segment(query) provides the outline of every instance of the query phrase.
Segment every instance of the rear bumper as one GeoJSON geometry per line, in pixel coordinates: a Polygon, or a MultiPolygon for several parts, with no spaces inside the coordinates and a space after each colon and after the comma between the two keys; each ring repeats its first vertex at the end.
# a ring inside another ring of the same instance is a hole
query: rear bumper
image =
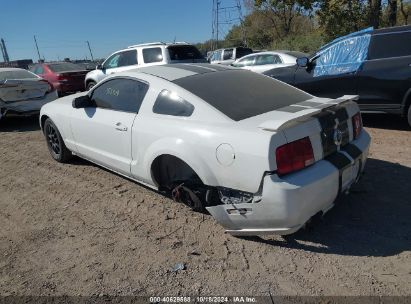
{"type": "Polygon", "coordinates": [[[261,199],[257,202],[232,205],[220,205],[206,208],[213,217],[230,233],[234,235],[251,235],[274,234],[284,235],[293,233],[300,229],[308,220],[319,212],[325,213],[334,206],[334,201],[340,193],[346,191],[353,183],[357,182],[364,168],[368,153],[370,142],[370,136],[364,130],[359,138],[352,142],[357,153],[353,158],[348,152],[338,152],[349,158],[349,164],[343,168],[339,168],[329,160],[321,160],[312,166],[298,172],[279,178],[276,174],[264,176],[261,199]]]}
{"type": "Polygon", "coordinates": [[[35,113],[39,112],[42,106],[58,98],[57,93],[56,91],[51,91],[53,92],[48,93],[41,98],[39,98],[24,100],[13,102],[0,102],[0,108],[4,109],[7,112],[12,112],[20,114],[33,113],[35,113]]]}

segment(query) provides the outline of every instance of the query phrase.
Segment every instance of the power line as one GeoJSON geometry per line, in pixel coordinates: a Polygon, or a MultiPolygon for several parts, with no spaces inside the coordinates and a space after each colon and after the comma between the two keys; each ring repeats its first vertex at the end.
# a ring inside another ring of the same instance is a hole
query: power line
{"type": "Polygon", "coordinates": [[[240,0],[232,0],[229,4],[227,0],[213,0],[212,17],[212,31],[211,46],[212,50],[218,49],[219,45],[219,34],[229,31],[229,26],[231,27],[239,22],[241,29],[242,41],[243,45],[247,46],[246,36],[244,27],[243,22],[243,15],[240,0]]]}

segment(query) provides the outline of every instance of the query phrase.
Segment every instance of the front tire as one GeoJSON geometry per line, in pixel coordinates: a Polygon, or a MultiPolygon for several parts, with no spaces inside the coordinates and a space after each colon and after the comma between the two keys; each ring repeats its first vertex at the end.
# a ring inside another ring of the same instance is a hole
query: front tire
{"type": "Polygon", "coordinates": [[[61,136],[61,135],[56,126],[50,118],[47,118],[44,125],[44,133],[49,151],[53,159],[61,163],[65,163],[69,161],[72,157],[71,151],[67,149],[61,136]]]}
{"type": "Polygon", "coordinates": [[[87,88],[85,89],[89,90],[95,86],[96,84],[96,82],[92,81],[90,81],[89,83],[88,81],[87,88]]]}

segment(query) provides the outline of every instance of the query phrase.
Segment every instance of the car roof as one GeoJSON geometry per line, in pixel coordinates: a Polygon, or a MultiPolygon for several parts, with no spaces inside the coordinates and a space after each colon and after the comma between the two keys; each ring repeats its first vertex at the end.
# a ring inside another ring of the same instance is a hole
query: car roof
{"type": "Polygon", "coordinates": [[[195,45],[185,42],[175,42],[171,43],[159,42],[154,42],[150,43],[144,43],[133,45],[131,45],[126,48],[121,49],[114,52],[110,55],[110,56],[117,53],[132,50],[134,49],[145,48],[163,47],[167,48],[171,46],[193,46],[195,45]]]}
{"type": "Polygon", "coordinates": [[[200,74],[220,72],[222,71],[236,69],[229,66],[215,65],[204,63],[198,63],[192,64],[188,63],[186,64],[180,63],[182,64],[175,64],[157,65],[138,68],[132,70],[126,71],[129,72],[142,73],[162,78],[169,81],[173,81],[182,78],[196,75],[200,74]]]}
{"type": "Polygon", "coordinates": [[[142,74],[150,75],[164,79],[176,85],[198,97],[233,120],[238,121],[283,107],[288,106],[293,103],[304,101],[312,98],[312,96],[291,86],[263,75],[245,70],[227,66],[206,64],[173,64],[153,66],[130,70],[126,72],[118,73],[116,75],[132,76],[141,78],[142,74]]]}
{"type": "Polygon", "coordinates": [[[372,32],[372,35],[388,33],[402,32],[407,31],[411,31],[411,25],[407,25],[405,26],[398,26],[385,28],[377,29],[372,32]]]}
{"type": "Polygon", "coordinates": [[[0,68],[0,72],[16,71],[20,70],[27,71],[27,70],[20,68],[0,68]]]}

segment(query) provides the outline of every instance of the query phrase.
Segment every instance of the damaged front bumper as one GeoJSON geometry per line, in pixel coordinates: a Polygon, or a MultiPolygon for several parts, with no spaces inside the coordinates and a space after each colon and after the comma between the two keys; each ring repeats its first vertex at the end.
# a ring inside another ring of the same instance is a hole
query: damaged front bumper
{"type": "Polygon", "coordinates": [[[325,213],[334,206],[334,202],[339,194],[347,191],[353,183],[357,182],[364,169],[370,144],[370,137],[364,130],[359,138],[351,143],[351,149],[346,151],[342,149],[340,153],[349,159],[349,164],[340,169],[331,160],[322,160],[303,170],[280,178],[276,174],[268,175],[263,178],[263,184],[261,198],[250,203],[228,204],[206,207],[210,214],[225,228],[228,233],[235,235],[255,235],[274,234],[285,235],[294,233],[302,227],[311,218],[319,213],[325,213]],[[353,149],[357,153],[352,153],[353,149]]]}

